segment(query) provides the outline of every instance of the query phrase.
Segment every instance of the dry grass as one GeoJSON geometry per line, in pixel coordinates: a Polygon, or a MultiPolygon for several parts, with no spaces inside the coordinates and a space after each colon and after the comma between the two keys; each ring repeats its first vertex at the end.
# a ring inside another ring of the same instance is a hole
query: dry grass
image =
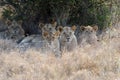
{"type": "Polygon", "coordinates": [[[40,53],[40,52],[33,49],[31,49],[27,50],[24,54],[20,54],[18,50],[15,48],[11,50],[7,49],[8,48],[13,48],[9,45],[12,45],[12,42],[8,41],[5,41],[8,43],[3,44],[2,45],[3,41],[0,41],[1,47],[2,50],[2,46],[8,50],[2,51],[1,50],[0,59],[0,80],[120,80],[120,38],[114,38],[110,40],[109,40],[106,42],[104,42],[104,41],[99,44],[99,46],[91,46],[87,45],[83,48],[76,49],[74,52],[70,53],[67,52],[63,54],[64,55],[60,58],[56,58],[53,54],[47,54],[49,55],[43,54],[40,53]]]}

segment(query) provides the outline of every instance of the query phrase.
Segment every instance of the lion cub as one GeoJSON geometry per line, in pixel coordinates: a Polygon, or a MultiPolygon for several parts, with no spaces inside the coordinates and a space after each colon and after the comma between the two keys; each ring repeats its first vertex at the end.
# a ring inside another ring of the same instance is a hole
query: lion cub
{"type": "Polygon", "coordinates": [[[53,33],[52,34],[46,31],[45,30],[42,34],[42,36],[40,35],[31,35],[26,37],[19,43],[19,47],[23,49],[24,50],[25,49],[26,51],[27,48],[31,48],[32,47],[40,50],[41,52],[46,54],[47,53],[54,53],[56,57],[57,56],[61,56],[60,46],[58,38],[60,33],[57,31],[53,33]]]}
{"type": "Polygon", "coordinates": [[[3,39],[13,39],[11,40],[16,41],[22,38],[23,36],[24,38],[24,31],[21,26],[22,25],[15,21],[9,21],[9,20],[4,23],[7,23],[3,26],[7,27],[0,30],[0,38],[3,39]]]}
{"type": "Polygon", "coordinates": [[[8,23],[8,30],[10,37],[9,35],[10,39],[11,39],[16,41],[24,37],[24,31],[19,23],[15,21],[12,21],[12,23],[11,21],[9,25],[8,23]]]}
{"type": "Polygon", "coordinates": [[[57,21],[56,23],[56,21],[54,22],[45,24],[43,23],[39,23],[39,27],[41,30],[43,34],[45,30],[46,31],[50,33],[52,33],[56,32],[57,21]]]}
{"type": "Polygon", "coordinates": [[[68,27],[69,26],[61,27],[63,26],[59,27],[59,31],[61,32],[59,39],[60,43],[60,50],[62,51],[66,50],[67,51],[74,51],[72,50],[76,49],[77,45],[77,41],[76,37],[74,33],[76,29],[76,26],[68,27]]]}
{"type": "Polygon", "coordinates": [[[92,44],[96,44],[98,39],[96,35],[97,29],[98,31],[98,26],[92,26],[94,27],[90,26],[81,26],[80,29],[81,32],[79,33],[78,40],[78,45],[80,45],[80,46],[84,44],[85,43],[87,43],[91,45],[92,44]]]}
{"type": "Polygon", "coordinates": [[[45,35],[44,33],[44,38],[48,43],[49,46],[48,47],[50,52],[54,53],[56,55],[54,56],[60,57],[61,55],[60,47],[59,38],[58,40],[60,33],[59,31],[55,31],[57,32],[49,33],[47,31],[45,35]]]}

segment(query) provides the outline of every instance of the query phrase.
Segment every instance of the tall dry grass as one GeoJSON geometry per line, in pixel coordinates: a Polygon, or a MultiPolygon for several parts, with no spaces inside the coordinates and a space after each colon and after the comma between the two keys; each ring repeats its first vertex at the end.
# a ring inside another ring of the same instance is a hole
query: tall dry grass
{"type": "Polygon", "coordinates": [[[93,46],[87,45],[81,48],[79,48],[72,52],[71,53],[69,52],[64,53],[61,58],[57,58],[51,53],[45,54],[41,54],[41,52],[37,51],[34,49],[30,49],[28,50],[24,53],[19,53],[19,50],[13,46],[14,44],[10,41],[5,41],[1,40],[0,43],[1,48],[0,59],[0,80],[120,80],[120,38],[112,38],[112,39],[105,41],[101,41],[98,46],[93,46]],[[6,49],[3,52],[2,48],[6,49]],[[11,50],[9,49],[14,48],[11,50]]]}
{"type": "Polygon", "coordinates": [[[120,80],[120,37],[113,37],[110,39],[106,39],[101,41],[96,45],[90,46],[92,45],[86,45],[83,47],[77,48],[75,51],[71,52],[67,52],[63,53],[61,58],[56,58],[53,53],[44,54],[42,53],[38,50],[32,48],[28,49],[25,53],[21,53],[17,47],[17,44],[10,40],[0,40],[0,80],[120,80]]]}

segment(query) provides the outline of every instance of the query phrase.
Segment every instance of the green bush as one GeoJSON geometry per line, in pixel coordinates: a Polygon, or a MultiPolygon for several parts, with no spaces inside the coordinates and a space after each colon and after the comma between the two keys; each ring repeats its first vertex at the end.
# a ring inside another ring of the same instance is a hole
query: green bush
{"type": "MultiPolygon", "coordinates": [[[[4,17],[9,19],[11,20],[15,19],[16,20],[21,20],[27,24],[29,27],[31,22],[35,24],[37,24],[41,21],[42,22],[49,22],[50,19],[55,19],[58,23],[58,25],[66,25],[71,24],[84,25],[88,25],[97,24],[100,28],[101,29],[106,28],[104,27],[108,26],[113,23],[113,21],[117,19],[116,18],[120,19],[117,17],[115,17],[114,20],[112,19],[113,13],[111,10],[115,10],[115,11],[118,17],[120,15],[119,0],[110,0],[112,1],[106,0],[2,0],[1,3],[1,5],[7,5],[8,8],[4,10],[3,15],[4,17]]],[[[34,27],[33,25],[32,27],[34,27]]]]}
{"type": "Polygon", "coordinates": [[[107,22],[107,20],[110,18],[107,16],[110,16],[109,6],[107,6],[102,2],[95,0],[89,0],[87,1],[83,1],[79,3],[78,1],[76,4],[76,6],[72,13],[70,17],[71,17],[70,20],[69,24],[70,23],[74,22],[72,23],[75,24],[75,23],[81,25],[91,25],[96,24],[101,27],[99,28],[102,29],[105,25],[107,22]]]}

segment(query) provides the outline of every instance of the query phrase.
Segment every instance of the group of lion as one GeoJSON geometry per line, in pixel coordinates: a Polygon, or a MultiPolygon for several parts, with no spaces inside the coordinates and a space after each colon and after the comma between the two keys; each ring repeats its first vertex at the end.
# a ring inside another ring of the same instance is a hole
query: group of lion
{"type": "MultiPolygon", "coordinates": [[[[39,35],[41,34],[36,34],[25,36],[24,34],[24,30],[22,29],[20,24],[15,21],[12,21],[10,24],[8,21],[7,25],[9,26],[6,30],[5,32],[4,30],[4,35],[9,36],[9,39],[12,39],[18,43],[19,47],[25,49],[29,48],[34,47],[38,49],[41,49],[41,51],[46,53],[47,52],[51,52],[55,54],[55,56],[61,56],[64,50],[65,51],[72,51],[78,47],[81,47],[84,43],[91,44],[96,44],[98,39],[97,38],[96,33],[98,29],[99,28],[95,25],[96,26],[84,26],[76,27],[75,25],[71,26],[57,26],[57,22],[55,21],[51,23],[43,24],[44,23],[39,23],[39,28],[41,29],[41,33],[43,34],[39,35]],[[77,27],[78,28],[78,32],[77,36],[75,35],[76,31],[77,27]]],[[[3,33],[0,33],[0,36],[2,36],[1,34],[3,33]]]]}

